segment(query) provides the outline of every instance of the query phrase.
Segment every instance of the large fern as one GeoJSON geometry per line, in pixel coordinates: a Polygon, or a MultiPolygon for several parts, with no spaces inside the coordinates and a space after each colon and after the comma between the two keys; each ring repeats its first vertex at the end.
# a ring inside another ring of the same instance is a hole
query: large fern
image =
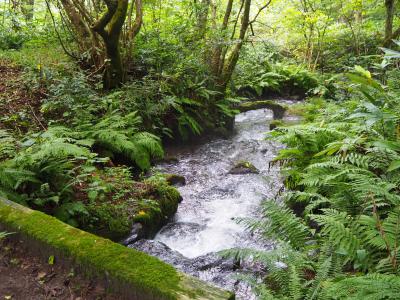
{"type": "Polygon", "coordinates": [[[15,155],[16,147],[16,141],[12,135],[8,132],[5,130],[1,130],[0,128],[0,160],[1,160],[12,157],[15,155]]]}
{"type": "Polygon", "coordinates": [[[281,253],[277,256],[262,254],[249,250],[237,250],[236,258],[244,259],[251,257],[264,263],[268,268],[264,286],[276,299],[399,299],[399,295],[400,223],[400,176],[399,107],[386,93],[382,86],[373,80],[369,72],[356,68],[358,75],[350,76],[360,88],[365,100],[353,100],[340,105],[347,109],[342,109],[337,105],[330,105],[314,118],[314,122],[276,129],[271,136],[287,145],[274,160],[283,167],[286,187],[290,189],[278,202],[266,201],[263,205],[264,218],[260,221],[245,221],[247,228],[261,232],[264,237],[280,241],[273,253],[281,253]],[[283,262],[283,268],[274,267],[273,259],[275,263],[283,262]],[[296,207],[296,214],[291,210],[296,207]]]}
{"type": "Polygon", "coordinates": [[[327,290],[326,295],[326,299],[341,300],[357,300],[361,299],[372,300],[395,300],[399,299],[400,291],[400,277],[392,275],[372,274],[362,276],[355,276],[332,282],[326,283],[327,290]]]}
{"type": "Polygon", "coordinates": [[[152,158],[162,158],[163,154],[163,150],[159,137],[147,132],[142,132],[138,129],[142,121],[136,112],[123,116],[115,112],[105,117],[95,124],[88,124],[82,125],[79,129],[82,135],[87,139],[92,139],[94,146],[108,151],[117,156],[121,156],[137,166],[142,170],[147,170],[149,169],[152,158]]]}

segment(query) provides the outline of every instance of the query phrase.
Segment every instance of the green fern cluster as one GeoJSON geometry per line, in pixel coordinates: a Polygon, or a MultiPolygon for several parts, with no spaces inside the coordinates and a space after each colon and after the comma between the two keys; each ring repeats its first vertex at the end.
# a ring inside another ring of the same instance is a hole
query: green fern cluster
{"type": "Polygon", "coordinates": [[[229,251],[239,259],[254,259],[266,265],[268,272],[263,285],[251,280],[261,299],[399,299],[400,227],[400,142],[399,135],[400,121],[399,104],[394,101],[378,82],[374,81],[368,71],[356,67],[355,73],[349,77],[358,88],[359,93],[356,99],[342,104],[344,110],[338,105],[331,105],[317,116],[314,122],[278,129],[271,135],[288,146],[278,154],[275,162],[283,166],[286,187],[290,189],[281,200],[267,200],[263,205],[264,218],[260,221],[240,220],[251,230],[261,232],[264,237],[278,241],[277,249],[268,253],[249,250],[229,251]]]}
{"type": "Polygon", "coordinates": [[[5,130],[1,130],[0,128],[0,160],[13,157],[15,153],[16,149],[16,141],[12,135],[8,132],[5,130]]]}
{"type": "Polygon", "coordinates": [[[152,159],[163,157],[163,150],[159,138],[149,133],[140,131],[141,119],[134,113],[123,116],[115,112],[102,118],[96,123],[86,123],[74,128],[68,128],[60,126],[53,126],[42,132],[31,134],[24,140],[17,142],[9,133],[0,131],[1,146],[0,150],[3,160],[0,160],[0,195],[33,208],[42,210],[76,226],[78,225],[76,219],[88,217],[88,212],[80,199],[86,201],[89,195],[83,195],[86,193],[85,186],[89,185],[95,171],[104,167],[104,162],[117,156],[123,157],[125,162],[136,167],[140,172],[148,170],[152,159]],[[101,158],[97,152],[107,156],[101,158]]]}
{"type": "Polygon", "coordinates": [[[160,139],[156,136],[150,133],[140,131],[141,119],[135,112],[122,116],[114,112],[102,119],[94,125],[90,123],[82,125],[78,128],[79,134],[92,143],[95,148],[99,148],[106,151],[113,156],[121,156],[144,171],[150,168],[152,158],[162,158],[164,154],[160,139]]]}
{"type": "Polygon", "coordinates": [[[304,66],[300,66],[297,64],[293,64],[280,62],[272,57],[265,56],[265,50],[259,49],[259,52],[248,49],[248,51],[240,61],[234,75],[234,81],[235,89],[244,96],[259,97],[265,94],[275,93],[276,94],[305,96],[306,94],[311,93],[319,86],[318,78],[304,66]]]}

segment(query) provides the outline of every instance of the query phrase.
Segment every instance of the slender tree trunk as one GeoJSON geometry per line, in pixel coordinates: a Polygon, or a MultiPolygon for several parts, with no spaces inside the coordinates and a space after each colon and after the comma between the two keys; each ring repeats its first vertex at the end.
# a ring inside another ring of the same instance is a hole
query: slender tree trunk
{"type": "Polygon", "coordinates": [[[134,1],[135,11],[135,19],[132,25],[132,21],[133,3],[130,12],[128,16],[128,24],[129,28],[128,39],[132,42],[136,36],[140,31],[143,21],[143,5],[142,0],[136,0],[134,1]]]}
{"type": "Polygon", "coordinates": [[[95,34],[89,26],[87,20],[84,19],[74,3],[70,0],[60,0],[62,6],[64,10],[69,21],[71,27],[73,31],[77,37],[76,39],[77,43],[80,48],[82,53],[90,53],[90,63],[94,65],[96,69],[101,66],[103,62],[103,55],[105,54],[100,52],[102,47],[99,40],[95,34]]]}
{"type": "Polygon", "coordinates": [[[29,22],[33,20],[34,12],[34,8],[35,0],[24,0],[22,3],[21,10],[25,17],[25,20],[29,22]]]}
{"type": "Polygon", "coordinates": [[[221,73],[220,70],[222,70],[221,63],[221,55],[223,51],[223,47],[227,47],[223,44],[225,44],[226,32],[228,25],[229,20],[232,12],[233,4],[233,0],[229,0],[226,9],[222,25],[220,29],[221,34],[222,32],[222,37],[218,37],[218,40],[214,41],[214,43],[211,55],[211,59],[210,61],[209,59],[211,74],[217,78],[220,77],[221,73]]]}
{"type": "Polygon", "coordinates": [[[13,12],[13,14],[11,16],[12,24],[12,28],[14,31],[18,31],[21,29],[19,23],[16,18],[17,13],[19,9],[20,5],[19,1],[15,0],[10,0],[9,4],[10,2],[11,9],[13,12]]]}
{"type": "Polygon", "coordinates": [[[138,35],[141,29],[143,22],[143,4],[142,0],[134,0],[131,4],[127,18],[127,33],[125,36],[125,40],[126,54],[123,60],[126,67],[129,68],[133,63],[133,53],[135,41],[136,36],[138,35]],[[135,9],[135,18],[132,22],[132,16],[135,9]]]}
{"type": "Polygon", "coordinates": [[[384,46],[388,46],[391,44],[393,36],[393,23],[395,11],[395,0],[385,0],[386,13],[385,32],[384,42],[384,46]]]}
{"type": "Polygon", "coordinates": [[[226,60],[222,72],[220,80],[221,85],[226,88],[227,85],[232,76],[234,70],[238,61],[241,49],[243,45],[249,25],[250,25],[250,21],[249,17],[250,17],[251,0],[245,0],[241,26],[238,40],[236,45],[226,60]]]}

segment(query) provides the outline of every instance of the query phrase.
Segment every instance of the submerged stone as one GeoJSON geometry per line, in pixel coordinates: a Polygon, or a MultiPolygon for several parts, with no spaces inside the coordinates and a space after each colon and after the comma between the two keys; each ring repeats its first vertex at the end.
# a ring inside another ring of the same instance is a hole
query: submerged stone
{"type": "Polygon", "coordinates": [[[253,164],[247,161],[240,161],[235,164],[235,165],[229,172],[229,174],[235,175],[252,174],[259,174],[260,172],[253,164]]]}
{"type": "Polygon", "coordinates": [[[182,186],[186,184],[186,180],[185,177],[177,174],[163,174],[164,177],[168,183],[168,184],[173,185],[175,185],[182,186]]]}

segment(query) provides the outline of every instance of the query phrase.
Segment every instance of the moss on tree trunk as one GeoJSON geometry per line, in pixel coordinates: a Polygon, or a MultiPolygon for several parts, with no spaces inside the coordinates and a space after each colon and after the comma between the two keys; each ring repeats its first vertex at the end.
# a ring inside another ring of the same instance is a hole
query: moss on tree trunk
{"type": "Polygon", "coordinates": [[[120,86],[124,80],[124,71],[121,58],[119,46],[119,41],[123,25],[127,14],[128,4],[128,0],[104,0],[108,9],[103,16],[92,26],[92,29],[99,34],[102,38],[106,48],[106,56],[105,69],[103,79],[103,85],[105,89],[112,89],[120,86]]]}

